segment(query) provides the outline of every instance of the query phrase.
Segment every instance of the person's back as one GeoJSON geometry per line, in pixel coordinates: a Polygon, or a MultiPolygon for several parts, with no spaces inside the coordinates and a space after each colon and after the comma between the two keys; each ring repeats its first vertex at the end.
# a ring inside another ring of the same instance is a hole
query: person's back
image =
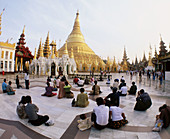
{"type": "Polygon", "coordinates": [[[5,80],[2,84],[2,87],[3,93],[6,93],[7,83],[6,85],[6,79],[3,80],[5,80]]]}
{"type": "Polygon", "coordinates": [[[112,110],[112,121],[119,121],[123,119],[122,115],[123,111],[122,109],[116,106],[111,106],[110,109],[111,112],[112,110]]]}
{"type": "Polygon", "coordinates": [[[49,86],[47,86],[46,89],[46,93],[45,93],[48,97],[48,95],[52,95],[53,87],[49,86]]]}
{"type": "Polygon", "coordinates": [[[16,111],[19,118],[23,119],[27,118],[27,115],[25,110],[26,98],[25,96],[22,96],[21,100],[17,106],[17,107],[16,111]]]}
{"type": "Polygon", "coordinates": [[[114,81],[113,84],[113,89],[115,86],[118,90],[118,86],[120,84],[116,81],[114,81]]]}
{"type": "Polygon", "coordinates": [[[78,94],[76,104],[76,106],[81,107],[86,107],[89,103],[87,94],[84,93],[84,88],[81,88],[80,91],[82,93],[78,94]]]}
{"type": "Polygon", "coordinates": [[[110,98],[110,101],[108,105],[111,106],[109,105],[119,106],[119,92],[114,92],[112,93],[111,93],[106,97],[107,99],[110,98]]]}
{"type": "Polygon", "coordinates": [[[147,102],[152,100],[151,99],[148,93],[144,92],[144,93],[140,95],[140,99],[141,98],[143,102],[147,102]]]}
{"type": "Polygon", "coordinates": [[[129,91],[129,94],[135,95],[137,90],[137,85],[136,87],[135,82],[132,82],[132,85],[129,91]]]}
{"type": "Polygon", "coordinates": [[[26,113],[28,116],[29,120],[37,120],[38,118],[38,114],[37,113],[38,111],[38,107],[34,104],[28,103],[25,108],[26,113]]]}
{"type": "Polygon", "coordinates": [[[167,106],[166,104],[164,105],[163,106],[163,107],[160,112],[161,112],[160,115],[160,119],[163,120],[163,124],[164,122],[163,127],[166,128],[170,125],[170,106],[167,106]]]}

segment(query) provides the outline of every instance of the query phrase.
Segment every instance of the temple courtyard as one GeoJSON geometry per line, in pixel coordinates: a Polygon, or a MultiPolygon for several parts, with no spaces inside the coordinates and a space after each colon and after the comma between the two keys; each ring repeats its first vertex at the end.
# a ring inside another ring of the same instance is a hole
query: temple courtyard
{"type": "MultiPolygon", "coordinates": [[[[144,112],[134,111],[133,109],[136,102],[136,96],[128,95],[124,97],[120,97],[120,107],[123,108],[125,114],[129,123],[125,126],[119,129],[115,130],[107,128],[103,130],[99,131],[92,127],[92,128],[83,132],[78,130],[77,125],[77,120],[79,119],[79,115],[85,113],[89,116],[93,110],[96,105],[95,101],[95,97],[89,97],[90,102],[88,107],[84,108],[75,107],[71,107],[71,103],[72,99],[58,99],[57,96],[51,97],[47,97],[41,96],[45,91],[46,81],[47,77],[38,77],[30,76],[30,89],[28,90],[25,89],[25,85],[23,77],[24,75],[20,74],[20,82],[23,87],[23,89],[16,89],[15,81],[15,75],[0,75],[1,81],[0,83],[2,84],[4,78],[13,82],[12,86],[17,90],[15,95],[10,96],[1,92],[0,97],[0,138],[5,139],[28,139],[32,138],[39,139],[48,139],[46,138],[58,139],[60,138],[65,139],[114,139],[170,139],[170,127],[166,130],[164,129],[160,132],[152,132],[155,122],[155,116],[160,113],[158,112],[159,107],[166,103],[166,104],[170,105],[170,82],[164,81],[162,86],[159,86],[159,82],[156,78],[155,82],[151,79],[147,79],[144,75],[141,82],[139,82],[138,75],[133,77],[130,81],[130,76],[123,73],[111,73],[112,77],[111,84],[109,85],[106,84],[106,79],[102,82],[97,82],[100,86],[103,93],[98,96],[104,97],[111,93],[110,85],[113,83],[113,79],[117,78],[120,79],[123,75],[129,88],[133,80],[137,83],[138,90],[143,89],[148,92],[151,97],[152,101],[152,106],[148,110],[144,112]],[[29,95],[32,97],[33,103],[39,107],[39,114],[44,115],[49,115],[50,119],[54,120],[55,125],[51,126],[47,126],[43,125],[37,127],[30,124],[27,119],[19,119],[16,113],[16,108],[18,103],[23,95],[29,95]]],[[[68,79],[72,86],[72,90],[76,99],[76,97],[79,92],[80,87],[73,85],[73,79],[68,79]]],[[[87,93],[92,89],[92,85],[85,85],[84,87],[87,93]]]]}

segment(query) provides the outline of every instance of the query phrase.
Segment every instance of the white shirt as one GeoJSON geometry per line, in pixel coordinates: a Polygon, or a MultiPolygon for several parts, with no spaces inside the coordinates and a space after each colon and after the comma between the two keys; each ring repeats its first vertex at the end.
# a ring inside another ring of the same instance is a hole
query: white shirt
{"type": "Polygon", "coordinates": [[[78,83],[79,85],[83,85],[84,84],[84,80],[79,80],[78,83]]]}
{"type": "Polygon", "coordinates": [[[26,72],[25,74],[24,80],[25,78],[25,80],[29,80],[29,73],[28,76],[26,72]]]}
{"type": "Polygon", "coordinates": [[[96,123],[100,125],[107,125],[108,124],[109,116],[109,107],[104,105],[99,105],[101,106],[96,106],[93,111],[95,113],[96,117],[96,123]]]}
{"type": "Polygon", "coordinates": [[[59,84],[60,80],[58,79],[56,79],[56,85],[59,86],[59,84]]]}
{"type": "Polygon", "coordinates": [[[122,86],[121,88],[122,94],[127,94],[127,87],[126,86],[122,86]]]}
{"type": "Polygon", "coordinates": [[[123,119],[122,115],[123,111],[122,109],[116,106],[112,106],[111,105],[110,110],[112,113],[112,121],[118,121],[123,119]]]}

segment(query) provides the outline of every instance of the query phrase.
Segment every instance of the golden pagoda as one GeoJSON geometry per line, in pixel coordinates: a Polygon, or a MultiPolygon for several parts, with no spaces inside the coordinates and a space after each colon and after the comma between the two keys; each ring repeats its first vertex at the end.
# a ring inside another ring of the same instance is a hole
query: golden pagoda
{"type": "MultiPolygon", "coordinates": [[[[71,56],[71,49],[74,49],[72,50],[73,52],[74,58],[77,64],[77,69],[80,71],[84,71],[93,70],[98,71],[97,66],[100,61],[101,60],[99,56],[97,56],[94,52],[85,42],[83,34],[81,32],[80,27],[79,16],[79,12],[76,13],[76,18],[74,24],[72,32],[70,34],[67,39],[67,47],[68,53],[70,58],[71,56]]],[[[63,57],[62,56],[65,52],[65,44],[58,50],[59,54],[59,57],[63,57]]]]}
{"type": "Polygon", "coordinates": [[[115,72],[117,71],[118,65],[116,64],[115,55],[114,58],[112,67],[112,71],[115,72]]]}
{"type": "Polygon", "coordinates": [[[51,52],[50,48],[49,45],[50,47],[49,42],[49,31],[45,42],[44,49],[43,48],[44,57],[48,58],[50,56],[51,52]]]}
{"type": "Polygon", "coordinates": [[[52,49],[51,49],[52,51],[54,47],[54,53],[55,57],[58,57],[58,54],[56,46],[56,42],[53,41],[55,40],[53,40],[50,45],[51,47],[52,45],[52,49]]]}

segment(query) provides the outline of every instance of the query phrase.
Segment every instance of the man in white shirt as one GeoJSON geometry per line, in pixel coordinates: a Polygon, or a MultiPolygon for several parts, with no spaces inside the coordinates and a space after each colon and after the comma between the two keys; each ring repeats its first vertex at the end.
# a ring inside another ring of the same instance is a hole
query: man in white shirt
{"type": "Polygon", "coordinates": [[[109,107],[107,106],[105,106],[105,102],[102,97],[98,97],[96,100],[96,102],[98,106],[97,106],[93,109],[92,118],[93,123],[94,121],[94,126],[95,128],[100,130],[105,128],[108,124],[109,118],[109,107]]]}
{"type": "Polygon", "coordinates": [[[120,96],[126,96],[127,94],[127,89],[128,91],[126,84],[127,83],[124,83],[120,90],[121,90],[121,92],[120,96]]]}

